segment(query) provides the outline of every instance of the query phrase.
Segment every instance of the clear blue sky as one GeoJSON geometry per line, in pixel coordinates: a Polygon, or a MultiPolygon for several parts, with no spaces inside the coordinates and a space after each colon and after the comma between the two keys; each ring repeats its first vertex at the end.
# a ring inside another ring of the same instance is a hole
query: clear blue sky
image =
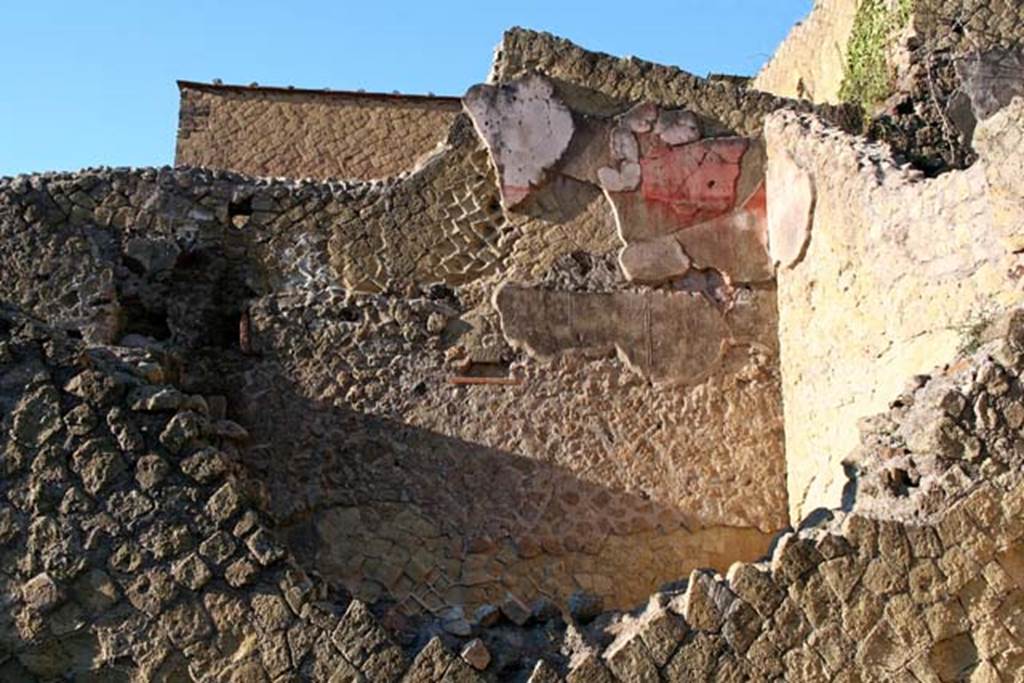
{"type": "Polygon", "coordinates": [[[709,71],[754,74],[793,25],[809,11],[813,0],[649,0],[641,2],[498,0],[451,1],[339,0],[247,0],[243,1],[153,0],[10,0],[3,2],[0,55],[0,175],[98,165],[159,165],[172,163],[178,101],[175,79],[311,87],[457,95],[485,78],[493,50],[505,28],[514,25],[550,31],[591,49],[676,65],[703,76],[709,71]]]}

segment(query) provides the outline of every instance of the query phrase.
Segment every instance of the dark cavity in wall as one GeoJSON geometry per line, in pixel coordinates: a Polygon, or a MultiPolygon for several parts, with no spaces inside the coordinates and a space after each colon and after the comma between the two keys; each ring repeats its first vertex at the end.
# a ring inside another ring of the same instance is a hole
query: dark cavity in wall
{"type": "Polygon", "coordinates": [[[122,324],[121,331],[123,336],[132,335],[139,335],[151,338],[157,341],[165,341],[171,338],[171,332],[168,322],[168,314],[165,308],[154,309],[145,305],[138,296],[128,296],[120,299],[122,318],[122,324]]]}
{"type": "Polygon", "coordinates": [[[229,220],[234,227],[238,229],[244,228],[248,223],[251,217],[253,210],[251,197],[247,197],[236,201],[231,201],[228,206],[228,212],[229,220]]]}

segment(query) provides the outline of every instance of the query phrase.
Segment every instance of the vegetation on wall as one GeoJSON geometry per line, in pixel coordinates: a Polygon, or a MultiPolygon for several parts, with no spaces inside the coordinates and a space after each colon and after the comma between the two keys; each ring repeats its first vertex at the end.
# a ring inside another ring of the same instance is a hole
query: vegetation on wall
{"type": "Polygon", "coordinates": [[[885,100],[892,92],[894,73],[886,54],[891,37],[906,26],[911,16],[914,0],[862,0],[855,15],[853,28],[848,45],[843,79],[840,89],[840,98],[846,102],[859,104],[867,114],[879,103],[885,100]]]}

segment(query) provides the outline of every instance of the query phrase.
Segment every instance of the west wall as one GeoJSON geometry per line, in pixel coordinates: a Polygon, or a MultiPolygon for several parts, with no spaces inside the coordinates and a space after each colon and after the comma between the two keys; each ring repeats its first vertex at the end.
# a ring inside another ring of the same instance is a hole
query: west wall
{"type": "Polygon", "coordinates": [[[441,140],[460,108],[457,98],[215,85],[181,81],[179,85],[181,96],[175,163],[236,171],[254,176],[369,179],[389,177],[412,169],[417,159],[433,149],[441,140]]]}

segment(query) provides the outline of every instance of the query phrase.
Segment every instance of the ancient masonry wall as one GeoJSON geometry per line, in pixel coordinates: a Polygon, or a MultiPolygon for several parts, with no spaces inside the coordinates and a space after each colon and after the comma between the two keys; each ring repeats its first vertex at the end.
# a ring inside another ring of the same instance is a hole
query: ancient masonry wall
{"type": "Polygon", "coordinates": [[[933,49],[950,49],[958,54],[997,47],[1020,47],[1024,38],[1024,7],[1014,0],[915,0],[912,22],[915,30],[923,36],[933,49]]]}
{"type": "MultiPolygon", "coordinates": [[[[686,107],[707,120],[715,122],[726,132],[749,136],[759,136],[765,115],[780,108],[792,108],[806,112],[815,107],[808,103],[786,98],[726,81],[703,79],[677,68],[648,62],[634,58],[621,58],[586,50],[563,38],[516,27],[506,32],[497,50],[489,81],[502,82],[526,75],[531,71],[539,71],[568,86],[561,93],[574,109],[594,113],[618,113],[618,102],[651,102],[666,107],[686,107]],[[572,97],[575,87],[578,97],[572,97]]],[[[845,130],[859,131],[862,123],[859,111],[853,107],[821,105],[815,110],[827,120],[845,130]]]]}
{"type": "Polygon", "coordinates": [[[469,619],[459,610],[420,638],[403,639],[394,618],[348,597],[303,568],[258,509],[261,483],[249,473],[241,453],[252,435],[223,414],[224,401],[171,388],[176,362],[157,348],[91,347],[5,305],[0,308],[0,392],[5,440],[0,505],[0,675],[5,680],[259,680],[486,681],[518,677],[528,681],[743,680],[1004,680],[1024,667],[1024,488],[1020,426],[1024,396],[1024,313],[1017,311],[989,329],[979,350],[901,393],[893,409],[866,422],[862,445],[850,463],[856,486],[851,509],[832,511],[777,541],[770,558],[755,564],[733,563],[726,575],[694,570],[682,588],[661,591],[636,613],[601,615],[578,605],[570,616],[543,604],[532,609],[512,598],[469,619]]]}
{"type": "Polygon", "coordinates": [[[837,506],[845,480],[839,460],[857,444],[856,420],[882,410],[910,376],[923,372],[972,342],[976,331],[993,313],[1022,299],[1020,242],[1021,204],[1008,179],[1008,167],[1019,167],[1018,148],[1024,116],[1024,103],[1018,99],[1014,105],[981,124],[975,140],[983,159],[969,169],[926,180],[917,173],[894,165],[886,147],[872,146],[824,127],[819,122],[788,113],[771,117],[767,124],[770,223],[773,202],[782,206],[790,193],[782,167],[795,165],[813,186],[813,214],[809,229],[795,220],[786,227],[802,232],[788,265],[779,269],[779,322],[790,507],[794,521],[818,506],[837,506]],[[773,192],[772,176],[782,179],[773,192]]]}
{"type": "Polygon", "coordinates": [[[181,100],[175,164],[231,170],[255,176],[364,179],[385,178],[413,169],[416,161],[439,144],[460,108],[458,98],[221,85],[179,81],[181,100]]]}
{"type": "MultiPolygon", "coordinates": [[[[833,103],[839,102],[839,91],[846,69],[850,38],[860,0],[817,0],[807,18],[797,24],[753,81],[752,87],[778,96],[833,103]]],[[[930,52],[950,51],[958,57],[970,52],[1000,47],[1009,48],[1019,46],[1024,38],[1024,8],[1011,0],[915,0],[911,4],[910,30],[892,38],[898,41],[909,41],[910,45],[887,45],[897,66],[906,69],[895,53],[908,48],[919,52],[918,57],[903,57],[915,62],[930,52]]]]}
{"type": "Polygon", "coordinates": [[[823,103],[838,103],[841,83],[845,72],[847,49],[859,0],[816,0],[810,14],[796,25],[754,79],[751,87],[778,96],[823,103]]]}
{"type": "MultiPolygon", "coordinates": [[[[111,171],[7,180],[4,191],[5,296],[97,343],[150,343],[140,336],[183,348],[180,389],[226,397],[230,413],[252,436],[239,457],[268,490],[263,503],[305,565],[365,600],[391,599],[402,616],[503,600],[507,590],[528,600],[586,589],[610,606],[631,604],[683,570],[759,556],[785,521],[781,418],[773,337],[774,288],[745,288],[732,312],[704,308],[713,324],[696,332],[727,353],[698,359],[697,377],[683,386],[657,386],[609,349],[568,349],[550,362],[538,362],[507,344],[490,298],[499,284],[512,276],[523,285],[606,293],[629,289],[614,264],[615,225],[600,188],[566,182],[543,212],[506,217],[486,151],[465,120],[453,128],[446,149],[411,177],[380,183],[282,183],[194,170],[111,171]]],[[[667,300],[697,300],[699,295],[682,293],[667,300]]]]}
{"type": "Polygon", "coordinates": [[[896,154],[933,176],[948,170],[966,168],[977,158],[972,139],[976,123],[1024,92],[1020,73],[1024,72],[1024,8],[1016,1],[915,0],[898,2],[886,0],[824,0],[816,3],[808,18],[794,28],[752,85],[777,95],[805,98],[815,102],[837,102],[844,78],[853,75],[846,98],[883,101],[864,101],[870,121],[866,127],[869,137],[887,142],[896,154]]]}

